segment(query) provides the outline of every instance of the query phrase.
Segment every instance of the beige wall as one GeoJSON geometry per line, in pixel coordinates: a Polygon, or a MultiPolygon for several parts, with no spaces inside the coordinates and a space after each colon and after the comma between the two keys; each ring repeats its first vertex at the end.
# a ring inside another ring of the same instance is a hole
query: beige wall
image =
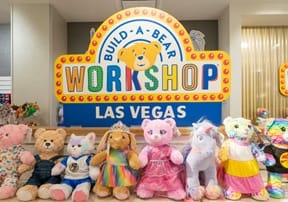
{"type": "Polygon", "coordinates": [[[19,105],[25,102],[32,102],[37,101],[40,107],[39,121],[41,125],[51,125],[54,119],[56,102],[54,98],[53,87],[53,64],[56,57],[55,55],[61,54],[66,52],[66,26],[60,15],[52,8],[47,4],[14,4],[12,8],[12,16],[11,20],[12,34],[12,65],[13,87],[12,91],[13,95],[12,99],[13,103],[19,105]]]}

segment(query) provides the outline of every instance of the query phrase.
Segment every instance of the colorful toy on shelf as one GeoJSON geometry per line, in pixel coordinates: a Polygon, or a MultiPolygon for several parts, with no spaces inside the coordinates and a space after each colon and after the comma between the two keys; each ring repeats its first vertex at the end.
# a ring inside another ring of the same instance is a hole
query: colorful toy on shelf
{"type": "Polygon", "coordinates": [[[0,170],[0,200],[10,198],[15,196],[19,179],[19,171],[21,174],[23,168],[27,166],[29,167],[35,163],[35,160],[32,153],[25,150],[22,145],[24,142],[26,136],[29,129],[28,126],[22,124],[16,125],[12,124],[8,124],[0,127],[0,170]]]}
{"type": "Polygon", "coordinates": [[[255,120],[258,126],[265,126],[265,123],[268,117],[269,112],[268,111],[266,108],[257,108],[257,115],[256,120],[255,120]]]}
{"type": "Polygon", "coordinates": [[[216,126],[209,121],[204,119],[197,122],[198,123],[193,123],[192,132],[192,138],[190,142],[184,149],[184,153],[186,169],[186,184],[187,200],[191,199],[194,200],[201,200],[205,196],[209,199],[217,199],[223,196],[221,187],[218,185],[217,176],[216,153],[216,148],[221,146],[224,137],[219,134],[216,126]],[[204,188],[200,182],[200,172],[203,172],[204,177],[204,188]]]}
{"type": "Polygon", "coordinates": [[[113,195],[117,199],[121,200],[125,200],[129,198],[130,194],[130,187],[136,185],[138,176],[138,170],[140,167],[140,162],[138,156],[136,140],[133,133],[130,132],[128,127],[120,121],[112,126],[103,136],[97,148],[97,152],[95,156],[91,159],[91,165],[96,166],[102,165],[96,184],[93,189],[98,197],[107,197],[113,195]]]}
{"type": "Polygon", "coordinates": [[[37,102],[27,102],[22,105],[18,106],[16,105],[12,105],[11,107],[16,113],[16,118],[20,118],[20,117],[24,118],[32,116],[37,114],[38,111],[39,113],[40,108],[38,104],[37,103],[37,102]]]}
{"type": "Polygon", "coordinates": [[[36,101],[33,103],[27,102],[22,105],[18,106],[19,105],[6,105],[0,104],[0,125],[9,124],[24,124],[29,126],[33,126],[37,125],[37,121],[36,119],[37,115],[40,110],[40,108],[36,101]]]}
{"type": "Polygon", "coordinates": [[[77,202],[82,202],[88,200],[91,186],[92,182],[96,179],[99,173],[99,168],[94,166],[90,166],[90,162],[92,155],[95,151],[95,141],[96,137],[95,133],[91,132],[84,136],[77,136],[73,134],[71,136],[67,146],[67,151],[69,156],[65,157],[62,161],[58,163],[53,167],[51,172],[52,176],[56,176],[64,172],[64,177],[61,184],[55,184],[50,187],[50,197],[54,200],[60,201],[63,200],[67,200],[72,192],[72,201],[77,202]]]}
{"type": "Polygon", "coordinates": [[[64,144],[66,135],[66,131],[60,128],[55,130],[47,130],[43,128],[39,128],[35,131],[34,136],[36,139],[34,147],[35,147],[38,154],[35,157],[36,162],[32,168],[34,169],[32,175],[28,180],[25,185],[18,190],[16,194],[18,199],[21,201],[29,201],[34,200],[38,197],[42,199],[47,199],[50,197],[49,193],[49,189],[52,184],[58,184],[62,181],[60,175],[56,176],[51,176],[51,171],[57,161],[59,161],[62,156],[58,153],[64,148],[64,144]]]}
{"type": "Polygon", "coordinates": [[[11,109],[10,105],[4,104],[0,104],[0,126],[3,125],[10,123],[12,122],[10,120],[13,114],[11,109]]]}
{"type": "Polygon", "coordinates": [[[270,165],[266,166],[268,175],[268,179],[266,188],[270,196],[274,198],[280,199],[285,197],[285,190],[283,186],[283,182],[288,180],[288,119],[279,119],[271,118],[266,122],[265,131],[265,136],[268,140],[269,144],[264,147],[264,151],[271,161],[270,165]]]}
{"type": "Polygon", "coordinates": [[[219,180],[221,182],[224,189],[224,195],[227,199],[234,200],[239,200],[243,194],[249,194],[253,199],[258,200],[268,200],[269,196],[266,190],[262,179],[257,161],[267,164],[269,163],[263,151],[258,148],[255,144],[250,142],[250,140],[254,132],[253,126],[250,120],[242,118],[237,118],[227,117],[223,121],[228,138],[222,145],[220,150],[220,154],[221,166],[223,174],[219,180]]]}
{"type": "Polygon", "coordinates": [[[147,144],[142,150],[139,155],[141,161],[141,165],[143,168],[143,172],[137,187],[137,193],[138,197],[143,198],[151,198],[156,195],[163,196],[176,200],[181,200],[185,198],[186,194],[183,183],[180,176],[181,172],[184,171],[183,160],[183,156],[180,151],[170,145],[171,142],[174,136],[178,136],[179,132],[176,126],[175,120],[171,118],[167,118],[163,120],[159,119],[152,120],[146,119],[142,120],[142,127],[144,131],[144,137],[147,144]]]}

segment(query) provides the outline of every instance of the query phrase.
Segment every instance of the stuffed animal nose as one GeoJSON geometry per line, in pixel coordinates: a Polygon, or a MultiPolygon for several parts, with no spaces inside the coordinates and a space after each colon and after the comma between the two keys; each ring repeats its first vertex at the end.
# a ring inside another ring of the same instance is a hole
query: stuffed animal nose
{"type": "Polygon", "coordinates": [[[51,144],[52,143],[47,142],[45,144],[48,148],[51,144]]]}
{"type": "Polygon", "coordinates": [[[116,141],[119,141],[123,138],[121,137],[114,137],[115,142],[116,141]]]}
{"type": "Polygon", "coordinates": [[[138,56],[137,58],[138,60],[142,60],[143,58],[143,56],[138,56]]]}
{"type": "Polygon", "coordinates": [[[161,137],[162,136],[158,134],[154,134],[152,137],[153,140],[159,140],[161,137]]]}

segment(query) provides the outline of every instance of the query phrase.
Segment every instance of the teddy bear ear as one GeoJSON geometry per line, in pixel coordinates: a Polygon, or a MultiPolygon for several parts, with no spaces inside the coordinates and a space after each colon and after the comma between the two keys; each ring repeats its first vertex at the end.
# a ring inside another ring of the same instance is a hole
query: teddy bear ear
{"type": "Polygon", "coordinates": [[[169,124],[172,128],[176,127],[176,123],[174,119],[170,118],[166,118],[164,121],[169,124]]]}
{"type": "Polygon", "coordinates": [[[38,128],[34,133],[34,137],[37,139],[42,133],[46,131],[46,129],[44,128],[38,128]]]}
{"type": "Polygon", "coordinates": [[[63,138],[65,138],[67,134],[65,130],[62,128],[58,128],[60,129],[56,129],[56,132],[62,135],[63,138]]]}
{"type": "Polygon", "coordinates": [[[142,122],[141,126],[143,130],[151,121],[150,119],[144,119],[142,122]]]}
{"type": "Polygon", "coordinates": [[[125,48],[121,48],[118,52],[118,59],[121,60],[122,60],[124,56],[125,48]]]}
{"type": "Polygon", "coordinates": [[[161,48],[162,48],[160,43],[158,41],[154,41],[150,43],[157,49],[159,53],[161,52],[161,48]]]}

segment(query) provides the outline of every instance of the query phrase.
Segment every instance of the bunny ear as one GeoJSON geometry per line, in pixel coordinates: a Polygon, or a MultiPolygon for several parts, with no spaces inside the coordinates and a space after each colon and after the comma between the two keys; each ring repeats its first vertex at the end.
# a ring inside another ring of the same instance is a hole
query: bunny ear
{"type": "Polygon", "coordinates": [[[97,153],[98,153],[107,149],[107,143],[108,137],[110,133],[110,130],[108,130],[102,137],[98,145],[97,149],[97,153]]]}
{"type": "Polygon", "coordinates": [[[133,133],[128,133],[128,134],[130,138],[130,149],[136,153],[138,154],[138,150],[135,136],[133,133]]]}

